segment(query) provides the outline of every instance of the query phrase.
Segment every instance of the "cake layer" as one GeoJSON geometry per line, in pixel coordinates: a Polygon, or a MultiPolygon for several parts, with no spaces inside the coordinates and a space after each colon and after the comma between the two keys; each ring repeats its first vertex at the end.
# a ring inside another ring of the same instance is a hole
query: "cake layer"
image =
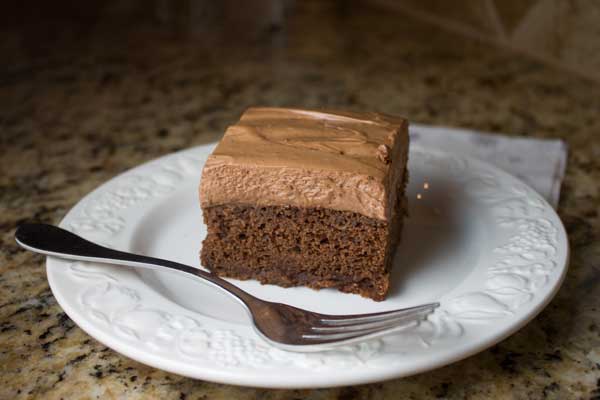
{"type": "Polygon", "coordinates": [[[393,254],[401,229],[401,220],[391,229],[387,222],[350,212],[315,208],[302,208],[287,206],[224,205],[205,208],[203,212],[205,222],[208,227],[208,234],[203,243],[201,255],[202,264],[218,275],[240,279],[256,279],[263,283],[270,283],[286,287],[302,285],[314,288],[336,288],[345,292],[354,293],[380,301],[384,299],[389,285],[389,271],[393,254]]]}
{"type": "Polygon", "coordinates": [[[203,170],[200,192],[201,204],[203,208],[226,204],[289,205],[304,208],[324,208],[358,213],[371,218],[391,221],[399,183],[403,178],[408,148],[407,122],[403,119],[374,113],[359,113],[270,108],[251,108],[246,111],[238,123],[230,127],[207,161],[203,170]]]}

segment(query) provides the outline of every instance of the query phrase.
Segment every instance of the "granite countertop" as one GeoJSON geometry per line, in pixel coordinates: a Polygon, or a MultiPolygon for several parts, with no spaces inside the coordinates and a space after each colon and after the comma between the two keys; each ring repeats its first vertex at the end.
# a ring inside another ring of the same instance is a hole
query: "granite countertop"
{"type": "Polygon", "coordinates": [[[67,26],[61,20],[3,32],[0,53],[5,61],[0,69],[0,398],[85,399],[89,398],[234,399],[289,399],[412,398],[482,399],[493,398],[538,399],[600,398],[600,125],[600,86],[501,50],[447,34],[405,18],[369,8],[335,9],[318,2],[299,2],[284,29],[276,28],[233,41],[224,30],[214,34],[177,23],[158,23],[141,11],[135,24],[112,9],[105,10],[109,17],[67,26]],[[15,227],[25,219],[57,223],[84,194],[119,173],[159,155],[215,140],[250,105],[333,107],[378,111],[407,116],[414,122],[456,126],[535,137],[562,138],[569,144],[570,155],[558,213],[568,229],[572,253],[570,268],[564,286],[548,307],[531,323],[502,343],[460,362],[412,377],[356,387],[312,390],[268,390],[229,386],[185,378],[139,364],[98,343],[75,325],[56,303],[46,280],[43,257],[19,249],[13,239],[15,227]]]}

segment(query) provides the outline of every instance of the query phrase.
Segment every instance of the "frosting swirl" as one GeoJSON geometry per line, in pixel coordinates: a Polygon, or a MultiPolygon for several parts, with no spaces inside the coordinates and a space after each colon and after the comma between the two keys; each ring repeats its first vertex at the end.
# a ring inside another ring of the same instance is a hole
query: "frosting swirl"
{"type": "Polygon", "coordinates": [[[200,193],[202,207],[235,203],[265,205],[289,205],[301,207],[319,207],[355,212],[378,219],[388,219],[396,181],[402,177],[408,144],[407,123],[405,119],[374,113],[361,113],[337,111],[321,111],[279,108],[249,108],[236,124],[228,128],[224,136],[207,161],[203,171],[200,193]]]}

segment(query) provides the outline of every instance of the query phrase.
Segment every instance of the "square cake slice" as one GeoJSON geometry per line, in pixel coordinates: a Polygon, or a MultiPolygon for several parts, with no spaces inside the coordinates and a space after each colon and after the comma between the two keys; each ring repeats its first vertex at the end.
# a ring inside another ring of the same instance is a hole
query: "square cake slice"
{"type": "Polygon", "coordinates": [[[404,190],[407,179],[408,136],[406,120],[381,114],[276,108],[249,108],[235,125],[228,128],[223,138],[208,159],[203,170],[200,188],[200,199],[208,234],[202,245],[201,260],[203,265],[218,275],[240,279],[256,279],[262,282],[286,287],[302,285],[314,288],[335,288],[343,292],[354,293],[379,301],[386,297],[392,260],[401,232],[406,206],[404,190]]]}

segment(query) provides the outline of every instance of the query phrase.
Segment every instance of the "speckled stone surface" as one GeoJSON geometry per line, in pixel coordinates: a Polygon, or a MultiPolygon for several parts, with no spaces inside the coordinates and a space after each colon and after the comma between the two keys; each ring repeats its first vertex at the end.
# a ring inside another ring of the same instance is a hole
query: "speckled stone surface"
{"type": "Polygon", "coordinates": [[[93,398],[230,399],[434,399],[600,399],[600,87],[511,54],[440,32],[430,27],[372,9],[339,10],[316,2],[299,2],[285,30],[272,29],[231,46],[226,36],[211,35],[177,24],[157,25],[143,13],[131,24],[133,10],[105,9],[109,18],[85,21],[76,26],[45,25],[1,32],[0,53],[4,61],[0,67],[0,398],[87,399],[93,398]],[[338,107],[403,115],[416,122],[456,126],[528,136],[564,138],[571,148],[559,213],[569,232],[572,253],[570,269],[562,290],[542,314],[516,334],[489,350],[447,367],[408,378],[355,387],[312,390],[268,390],[228,386],[189,379],[150,368],[119,355],[88,336],[69,319],[54,300],[46,280],[43,257],[20,250],[13,241],[14,228],[22,221],[33,220],[56,223],[82,196],[106,180],[142,162],[173,151],[214,140],[250,105],[338,107]]]}

